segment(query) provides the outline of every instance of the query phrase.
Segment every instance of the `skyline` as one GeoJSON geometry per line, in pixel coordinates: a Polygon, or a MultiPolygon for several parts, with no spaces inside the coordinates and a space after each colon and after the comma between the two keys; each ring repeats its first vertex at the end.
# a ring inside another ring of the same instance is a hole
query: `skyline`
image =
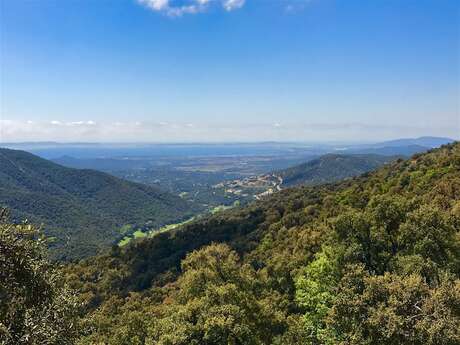
{"type": "Polygon", "coordinates": [[[378,141],[401,137],[444,136],[460,139],[459,32],[460,5],[455,1],[390,1],[274,0],[270,1],[232,0],[142,0],[57,2],[49,0],[37,2],[5,0],[0,5],[1,54],[0,59],[0,141],[180,142],[335,141],[378,141]]]}
{"type": "Polygon", "coordinates": [[[460,140],[460,136],[455,127],[452,131],[454,135],[449,135],[442,131],[433,130],[429,131],[422,128],[410,127],[380,126],[355,123],[332,124],[310,124],[286,126],[279,124],[256,124],[238,128],[233,126],[215,125],[206,125],[201,128],[191,124],[139,123],[113,123],[109,124],[91,123],[65,123],[54,121],[44,123],[29,121],[21,123],[1,120],[3,124],[0,130],[0,143],[10,144],[19,143],[42,143],[50,142],[67,144],[203,144],[262,143],[266,142],[281,143],[350,144],[376,143],[401,139],[414,139],[426,137],[449,138],[455,140],[460,140]],[[301,132],[312,134],[296,137],[282,134],[291,131],[301,132]],[[225,132],[233,134],[228,140],[221,135],[225,132]],[[11,134],[24,133],[24,136],[11,136],[11,134]],[[372,135],[372,133],[387,133],[387,135],[372,135]],[[319,134],[324,135],[320,139],[314,136],[319,134]],[[181,133],[174,137],[175,131],[181,133]],[[255,130],[260,136],[254,136],[255,130]],[[370,132],[370,136],[362,135],[370,132]],[[338,133],[328,135],[324,133],[338,133]],[[345,131],[348,136],[343,136],[345,131]],[[158,133],[162,135],[154,135],[158,133]]]}

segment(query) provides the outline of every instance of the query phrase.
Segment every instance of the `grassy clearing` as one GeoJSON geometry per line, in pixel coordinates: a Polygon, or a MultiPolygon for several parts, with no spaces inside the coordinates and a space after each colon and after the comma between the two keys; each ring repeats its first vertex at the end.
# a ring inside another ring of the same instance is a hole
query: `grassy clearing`
{"type": "Polygon", "coordinates": [[[160,228],[154,229],[147,232],[144,232],[140,230],[136,230],[133,234],[129,236],[125,236],[117,245],[121,247],[127,244],[133,239],[142,238],[147,236],[151,237],[159,233],[169,231],[176,228],[186,224],[194,220],[196,218],[194,217],[191,218],[179,223],[175,223],[166,225],[160,228]]]}
{"type": "Polygon", "coordinates": [[[220,205],[218,206],[217,206],[211,209],[210,212],[212,214],[216,214],[216,213],[224,211],[224,210],[229,208],[229,206],[220,205]]]}
{"type": "Polygon", "coordinates": [[[153,236],[159,233],[160,233],[172,230],[188,223],[194,220],[197,217],[193,217],[189,219],[179,223],[171,224],[165,226],[155,230],[153,230],[149,232],[149,236],[153,236]]]}
{"type": "MultiPolygon", "coordinates": [[[[154,229],[147,232],[142,232],[141,230],[137,230],[131,235],[127,235],[117,244],[121,247],[129,243],[133,239],[155,236],[157,234],[169,231],[175,229],[188,223],[196,219],[195,216],[182,222],[170,224],[164,226],[160,228],[154,229]]],[[[239,201],[235,201],[234,205],[220,205],[213,208],[208,211],[213,214],[224,211],[233,207],[241,205],[239,201]]],[[[124,227],[125,231],[127,231],[132,228],[128,228],[124,227]]]]}
{"type": "Polygon", "coordinates": [[[220,205],[213,208],[210,211],[211,214],[215,214],[219,212],[221,212],[234,207],[240,206],[240,201],[238,200],[234,202],[233,205],[220,205]]]}
{"type": "Polygon", "coordinates": [[[127,244],[131,241],[132,238],[127,236],[125,236],[120,242],[119,240],[118,246],[122,247],[123,246],[127,244]]]}
{"type": "Polygon", "coordinates": [[[148,235],[140,230],[138,230],[133,233],[134,238],[140,238],[145,237],[148,235]]]}

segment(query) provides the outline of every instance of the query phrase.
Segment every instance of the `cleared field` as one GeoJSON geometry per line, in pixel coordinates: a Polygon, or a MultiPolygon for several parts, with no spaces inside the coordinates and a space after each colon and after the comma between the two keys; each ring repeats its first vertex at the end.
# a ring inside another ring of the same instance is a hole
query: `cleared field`
{"type": "Polygon", "coordinates": [[[146,236],[151,237],[159,233],[169,231],[192,221],[196,218],[194,217],[191,218],[179,223],[175,223],[166,225],[160,228],[154,229],[147,232],[144,232],[140,230],[136,230],[131,236],[125,236],[117,245],[121,247],[129,243],[131,240],[139,238],[148,237],[146,236]]]}

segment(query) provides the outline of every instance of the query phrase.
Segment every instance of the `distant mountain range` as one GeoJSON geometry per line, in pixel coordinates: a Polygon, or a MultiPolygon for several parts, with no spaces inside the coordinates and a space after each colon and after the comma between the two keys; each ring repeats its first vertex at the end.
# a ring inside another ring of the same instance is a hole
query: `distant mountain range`
{"type": "Polygon", "coordinates": [[[406,145],[402,146],[390,146],[372,147],[368,147],[350,148],[345,150],[339,151],[346,154],[369,154],[389,156],[393,156],[397,155],[404,156],[408,157],[414,155],[412,154],[420,153],[428,151],[431,147],[427,147],[418,145],[406,145]]]}
{"type": "Polygon", "coordinates": [[[280,176],[283,181],[282,186],[309,185],[314,185],[332,182],[359,175],[373,170],[380,166],[399,158],[394,156],[387,156],[371,154],[365,155],[354,155],[332,154],[328,154],[318,158],[296,166],[276,172],[275,175],[280,176]]]}
{"type": "MultiPolygon", "coordinates": [[[[353,144],[347,143],[321,142],[270,142],[248,143],[192,143],[186,144],[172,143],[74,143],[36,142],[8,143],[1,143],[2,147],[13,149],[25,150],[47,159],[57,159],[64,156],[68,156],[80,159],[134,157],[167,157],[245,155],[284,155],[296,152],[302,152],[309,155],[320,155],[328,153],[332,153],[338,149],[348,151],[345,153],[364,153],[387,154],[391,155],[398,154],[411,155],[455,141],[453,139],[442,137],[432,137],[426,136],[417,138],[405,138],[373,143],[357,143],[353,144]]],[[[69,162],[73,164],[78,162],[69,162]]]]}
{"type": "Polygon", "coordinates": [[[51,245],[54,257],[58,259],[75,259],[95,254],[101,248],[106,247],[121,237],[119,229],[128,224],[141,226],[147,224],[151,226],[158,226],[187,218],[193,213],[193,206],[180,198],[156,188],[123,180],[104,173],[91,170],[78,170],[61,166],[23,151],[0,149],[0,205],[8,207],[11,211],[14,219],[27,219],[36,224],[44,224],[44,231],[49,236],[54,237],[54,241],[51,245]]]}
{"type": "MultiPolygon", "coordinates": [[[[102,172],[85,169],[79,170],[63,166],[23,151],[7,149],[0,149],[0,205],[10,208],[14,219],[27,219],[34,223],[43,224],[45,233],[55,239],[50,245],[55,258],[65,260],[85,257],[94,254],[100,249],[109,246],[122,238],[125,225],[155,227],[185,219],[199,211],[197,207],[177,196],[157,188],[123,180],[102,172]]],[[[413,139],[400,139],[376,144],[347,147],[337,153],[328,154],[302,164],[274,173],[282,177],[284,187],[307,184],[311,185],[331,182],[359,175],[372,170],[402,155],[406,156],[425,151],[452,141],[447,138],[424,137],[413,139]]],[[[84,168],[90,167],[96,162],[109,170],[115,166],[119,169],[134,168],[135,160],[111,159],[107,157],[102,159],[95,158],[84,161],[70,157],[62,157],[58,163],[84,168]]],[[[325,151],[318,150],[318,155],[325,151]]],[[[201,146],[198,152],[204,150],[201,146]]]]}
{"type": "Polygon", "coordinates": [[[430,148],[434,148],[439,147],[446,144],[452,143],[454,140],[450,138],[443,137],[439,137],[423,136],[425,137],[413,138],[406,138],[387,141],[375,144],[372,146],[381,147],[394,147],[407,146],[411,146],[415,145],[430,148]]]}
{"type": "Polygon", "coordinates": [[[375,169],[398,158],[408,157],[414,154],[428,151],[430,149],[454,142],[454,139],[439,137],[430,137],[426,137],[398,139],[367,145],[358,145],[342,149],[340,154],[327,154],[307,162],[275,173],[283,179],[283,186],[308,185],[313,185],[332,182],[360,175],[375,169]]]}
{"type": "Polygon", "coordinates": [[[411,138],[407,138],[385,141],[373,144],[347,146],[339,149],[341,153],[350,154],[371,154],[391,156],[400,155],[408,157],[414,154],[428,151],[430,149],[440,147],[440,146],[454,142],[454,139],[439,137],[430,137],[411,138]]]}
{"type": "Polygon", "coordinates": [[[404,156],[409,157],[416,153],[421,153],[440,146],[454,142],[454,140],[449,138],[435,137],[421,137],[419,138],[407,138],[392,140],[371,144],[360,144],[342,147],[335,150],[345,154],[371,154],[389,156],[404,156]]]}

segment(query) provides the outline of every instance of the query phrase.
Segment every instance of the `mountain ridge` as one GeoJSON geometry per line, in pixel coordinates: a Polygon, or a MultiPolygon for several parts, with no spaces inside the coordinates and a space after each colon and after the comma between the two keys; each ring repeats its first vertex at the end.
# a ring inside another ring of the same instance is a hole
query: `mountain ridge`
{"type": "Polygon", "coordinates": [[[460,236],[460,143],[454,143],[413,156],[406,160],[398,160],[363,175],[335,183],[286,189],[244,207],[238,207],[189,223],[184,226],[86,260],[66,268],[69,285],[80,291],[90,322],[94,322],[94,332],[83,339],[82,344],[98,343],[123,344],[119,339],[128,331],[131,337],[141,337],[142,341],[169,344],[168,339],[185,339],[177,344],[206,343],[206,331],[220,330],[212,345],[230,341],[233,334],[243,327],[248,330],[239,338],[239,343],[262,344],[303,344],[313,341],[317,344],[346,342],[353,345],[377,343],[408,344],[454,344],[460,337],[456,307],[460,301],[460,236]],[[223,312],[236,322],[214,324],[223,312]],[[134,318],[138,327],[126,329],[126,322],[134,318]],[[398,326],[395,332],[394,323],[386,322],[390,317],[398,326]],[[253,320],[263,319],[264,323],[254,324],[253,320]],[[320,341],[325,335],[329,337],[327,342],[320,341]],[[98,329],[101,324],[111,326],[98,329]]]}
{"type": "Polygon", "coordinates": [[[120,236],[118,229],[127,224],[138,226],[146,224],[157,226],[189,217],[193,209],[191,205],[180,198],[156,188],[126,181],[105,173],[87,169],[74,169],[61,166],[23,151],[4,149],[0,149],[0,201],[2,205],[10,208],[14,219],[27,219],[32,222],[44,225],[45,233],[49,236],[55,237],[55,242],[50,245],[57,259],[72,259],[95,254],[100,249],[108,246],[120,236]]]}
{"type": "Polygon", "coordinates": [[[430,148],[435,148],[447,144],[454,142],[455,140],[451,138],[446,137],[424,136],[414,138],[404,138],[385,141],[374,144],[373,146],[380,147],[386,147],[409,146],[416,145],[430,148]]]}
{"type": "Polygon", "coordinates": [[[324,183],[329,183],[348,178],[360,175],[375,169],[382,165],[402,157],[398,156],[388,156],[372,154],[344,154],[330,153],[319,157],[305,163],[275,172],[274,174],[281,177],[283,180],[282,186],[307,185],[312,185],[324,183]]]}

